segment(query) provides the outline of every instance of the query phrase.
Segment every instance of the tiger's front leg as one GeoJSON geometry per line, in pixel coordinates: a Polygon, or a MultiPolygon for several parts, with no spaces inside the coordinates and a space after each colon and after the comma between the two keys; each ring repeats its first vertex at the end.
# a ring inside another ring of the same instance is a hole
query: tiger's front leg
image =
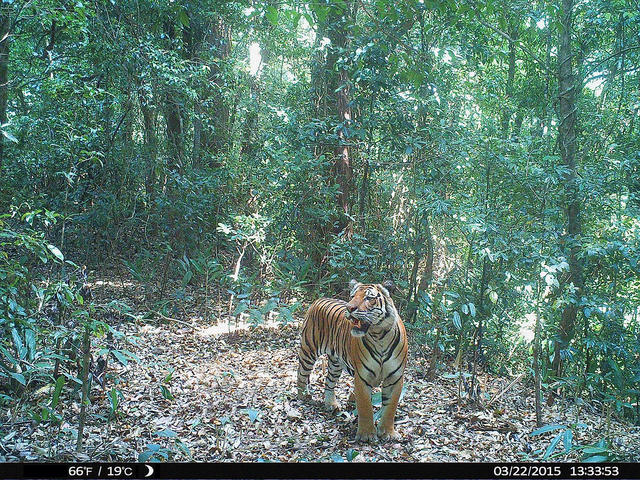
{"type": "Polygon", "coordinates": [[[354,391],[356,402],[358,421],[358,425],[356,437],[356,441],[366,442],[370,442],[376,439],[376,433],[373,418],[373,409],[371,399],[371,387],[364,382],[360,377],[357,371],[354,377],[354,391]]]}
{"type": "Polygon", "coordinates": [[[381,420],[378,426],[377,433],[378,437],[383,441],[396,440],[400,438],[394,427],[395,419],[395,415],[402,389],[403,383],[403,375],[393,383],[391,382],[388,384],[382,386],[382,402],[383,412],[381,420]]]}

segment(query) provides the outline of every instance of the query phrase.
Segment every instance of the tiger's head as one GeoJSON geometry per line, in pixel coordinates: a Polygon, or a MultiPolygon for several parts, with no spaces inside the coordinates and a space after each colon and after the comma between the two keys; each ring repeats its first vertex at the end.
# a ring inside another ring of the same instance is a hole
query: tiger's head
{"type": "Polygon", "coordinates": [[[363,284],[355,280],[351,280],[350,285],[350,301],[346,304],[347,311],[345,315],[348,320],[352,323],[351,335],[358,337],[364,336],[371,327],[380,326],[391,317],[395,317],[389,323],[395,322],[396,310],[390,295],[390,290],[393,291],[395,287],[392,281],[386,281],[382,284],[363,284]]]}

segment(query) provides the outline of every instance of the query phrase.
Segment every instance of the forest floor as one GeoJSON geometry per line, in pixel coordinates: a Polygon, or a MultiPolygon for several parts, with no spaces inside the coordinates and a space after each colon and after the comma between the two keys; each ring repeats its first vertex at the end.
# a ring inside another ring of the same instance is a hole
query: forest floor
{"type": "MultiPolygon", "coordinates": [[[[399,442],[380,444],[355,444],[356,420],[354,406],[346,402],[352,380],[344,373],[337,385],[337,396],[344,410],[332,414],[324,411],[321,404],[326,360],[317,363],[311,378],[314,403],[304,403],[295,397],[298,324],[246,328],[225,323],[209,323],[188,313],[188,300],[186,310],[175,319],[123,321],[116,327],[134,342],[125,347],[139,357],[139,362],[130,361],[124,366],[110,359],[107,369],[122,380],[116,386],[121,392],[118,417],[107,422],[112,384],[105,388],[93,387],[84,454],[75,454],[71,433],[66,442],[60,433],[52,440],[51,430],[26,423],[5,441],[6,461],[31,460],[139,461],[139,454],[166,456],[176,461],[390,461],[431,462],[476,461],[538,461],[560,429],[531,437],[536,427],[532,390],[519,379],[481,374],[482,389],[494,402],[489,406],[470,405],[459,398],[456,378],[446,378],[446,365],[432,382],[423,378],[429,361],[427,352],[412,344],[404,395],[397,412],[396,425],[401,437],[399,442]]],[[[543,409],[544,424],[573,425],[573,445],[588,445],[605,438],[626,461],[640,461],[640,428],[604,415],[586,403],[559,400],[543,409]]],[[[134,306],[143,288],[133,282],[94,282],[94,295],[103,299],[119,298],[134,306]]],[[[563,461],[580,459],[578,450],[554,458],[563,461]]],[[[62,431],[72,431],[72,426],[62,424],[62,431]]],[[[562,441],[555,452],[565,452],[562,441]]]]}

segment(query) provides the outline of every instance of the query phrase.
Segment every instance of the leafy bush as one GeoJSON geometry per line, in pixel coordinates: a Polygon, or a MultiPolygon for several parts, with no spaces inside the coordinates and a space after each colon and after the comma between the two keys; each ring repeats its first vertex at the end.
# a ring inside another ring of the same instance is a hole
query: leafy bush
{"type": "MultiPolygon", "coordinates": [[[[0,403],[8,407],[7,413],[27,415],[37,422],[57,428],[73,414],[72,403],[79,401],[82,406],[88,402],[92,380],[96,379],[104,385],[104,370],[107,358],[111,356],[123,364],[136,356],[124,349],[118,349],[110,338],[123,339],[123,334],[97,318],[113,308],[122,309],[121,304],[98,307],[91,302],[91,294],[87,286],[86,270],[69,261],[58,248],[47,240],[46,230],[59,220],[60,216],[50,211],[30,211],[19,217],[16,212],[0,217],[0,403]],[[108,339],[106,346],[96,352],[98,363],[91,366],[92,339],[108,339]]],[[[79,427],[75,432],[77,443],[81,445],[86,413],[82,407],[77,420],[79,427]]],[[[114,388],[111,397],[111,417],[115,418],[120,392],[114,388]]]]}

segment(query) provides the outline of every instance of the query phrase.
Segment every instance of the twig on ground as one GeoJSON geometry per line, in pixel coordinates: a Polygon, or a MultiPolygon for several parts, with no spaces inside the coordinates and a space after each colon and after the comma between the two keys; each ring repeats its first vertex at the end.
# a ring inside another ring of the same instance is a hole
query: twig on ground
{"type": "Polygon", "coordinates": [[[157,311],[151,311],[152,314],[157,316],[163,319],[164,320],[178,323],[189,327],[194,328],[193,324],[185,321],[169,317],[168,317],[157,311]]]}
{"type": "Polygon", "coordinates": [[[524,374],[525,373],[521,373],[504,389],[496,396],[491,399],[487,404],[486,407],[488,408],[491,404],[497,400],[502,397],[502,395],[508,391],[524,374]]]}

